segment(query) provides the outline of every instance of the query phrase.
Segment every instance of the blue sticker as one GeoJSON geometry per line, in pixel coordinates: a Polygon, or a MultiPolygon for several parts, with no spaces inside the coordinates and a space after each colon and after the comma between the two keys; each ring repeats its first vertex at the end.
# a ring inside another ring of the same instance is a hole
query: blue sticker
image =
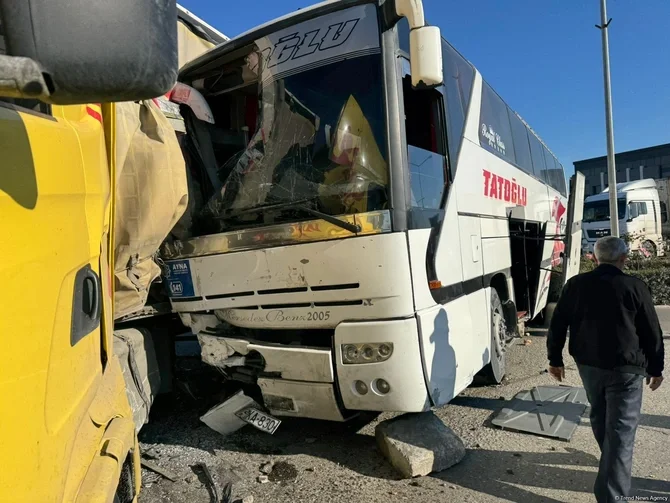
{"type": "Polygon", "coordinates": [[[164,276],[167,284],[168,293],[170,297],[194,297],[195,295],[193,283],[189,264],[189,260],[180,260],[167,262],[168,269],[164,276]]]}

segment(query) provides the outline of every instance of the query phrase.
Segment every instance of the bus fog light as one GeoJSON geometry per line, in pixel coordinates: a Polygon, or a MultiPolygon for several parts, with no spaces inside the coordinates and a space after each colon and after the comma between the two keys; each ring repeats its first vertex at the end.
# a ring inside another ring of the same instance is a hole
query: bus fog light
{"type": "Polygon", "coordinates": [[[354,382],[354,387],[357,393],[361,395],[365,395],[368,391],[368,386],[362,381],[358,380],[354,382]]]}
{"type": "Polygon", "coordinates": [[[376,363],[383,362],[389,359],[393,353],[393,344],[389,342],[384,342],[380,343],[368,343],[354,344],[350,343],[341,345],[342,364],[353,364],[376,363]]]}
{"type": "Polygon", "coordinates": [[[358,359],[359,355],[358,348],[354,345],[343,345],[343,361],[345,364],[356,363],[358,359]]]}
{"type": "Polygon", "coordinates": [[[384,395],[389,393],[391,388],[389,383],[383,379],[378,379],[374,381],[373,386],[376,391],[380,394],[384,395]]]}
{"type": "Polygon", "coordinates": [[[378,349],[379,356],[383,358],[388,358],[390,355],[392,351],[391,346],[390,346],[386,344],[381,344],[378,349]]]}

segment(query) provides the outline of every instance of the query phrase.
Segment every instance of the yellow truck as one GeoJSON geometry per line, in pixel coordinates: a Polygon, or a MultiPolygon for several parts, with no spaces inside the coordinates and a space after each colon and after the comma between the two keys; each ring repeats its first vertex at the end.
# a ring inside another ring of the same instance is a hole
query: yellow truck
{"type": "Polygon", "coordinates": [[[175,85],[178,68],[177,10],[175,0],[123,1],[91,0],[74,3],[56,0],[0,1],[0,271],[4,280],[0,293],[0,329],[3,335],[0,371],[0,467],[0,502],[135,502],[141,483],[136,429],[119,359],[113,351],[114,232],[117,113],[114,103],[146,100],[165,94],[175,85]]]}

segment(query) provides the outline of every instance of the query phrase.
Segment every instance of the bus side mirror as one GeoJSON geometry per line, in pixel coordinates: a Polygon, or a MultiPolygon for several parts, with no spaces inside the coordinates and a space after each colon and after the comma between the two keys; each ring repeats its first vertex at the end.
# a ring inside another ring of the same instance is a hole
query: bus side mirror
{"type": "Polygon", "coordinates": [[[410,30],[410,58],[412,86],[418,89],[429,89],[438,87],[443,84],[442,51],[442,43],[439,27],[426,26],[422,0],[394,0],[395,12],[396,16],[407,18],[410,30]]]}
{"type": "Polygon", "coordinates": [[[8,55],[0,55],[0,97],[37,99],[56,104],[97,103],[117,101],[133,101],[152,98],[168,92],[176,82],[178,69],[177,15],[176,0],[0,0],[0,21],[8,55]]]}
{"type": "Polygon", "coordinates": [[[412,79],[412,86],[418,89],[430,89],[441,86],[443,82],[442,47],[440,29],[433,26],[425,26],[410,31],[410,60],[412,79]]]}

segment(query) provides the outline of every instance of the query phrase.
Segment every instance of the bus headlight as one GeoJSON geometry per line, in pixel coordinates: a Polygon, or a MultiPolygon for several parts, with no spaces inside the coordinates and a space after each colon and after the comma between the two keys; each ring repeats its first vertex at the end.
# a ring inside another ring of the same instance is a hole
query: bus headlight
{"type": "Polygon", "coordinates": [[[393,352],[393,344],[388,342],[382,343],[342,344],[341,346],[342,360],[344,364],[378,363],[388,360],[391,356],[393,352]]]}

